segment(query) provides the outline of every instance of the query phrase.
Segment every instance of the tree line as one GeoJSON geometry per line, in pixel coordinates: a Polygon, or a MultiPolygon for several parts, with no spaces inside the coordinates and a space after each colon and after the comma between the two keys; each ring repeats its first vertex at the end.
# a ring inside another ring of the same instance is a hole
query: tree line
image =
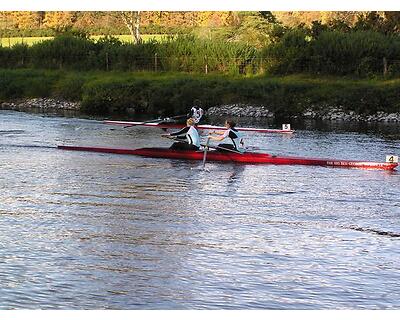
{"type": "MultiPolygon", "coordinates": [[[[299,73],[372,77],[377,75],[396,76],[400,74],[400,38],[399,31],[400,21],[398,12],[383,13],[375,12],[359,15],[355,21],[348,19],[327,19],[325,23],[319,20],[293,26],[283,25],[272,12],[249,12],[240,14],[240,23],[229,27],[215,28],[204,34],[189,31],[185,34],[170,36],[161,41],[139,42],[134,45],[122,42],[111,36],[105,36],[96,41],[89,38],[88,33],[81,31],[68,30],[59,34],[52,40],[47,40],[29,47],[23,44],[16,45],[11,48],[0,48],[0,68],[29,68],[119,71],[163,71],[174,72],[236,74],[288,74],[299,73]]],[[[234,17],[228,13],[224,16],[221,12],[221,17],[234,17]]]]}
{"type": "Polygon", "coordinates": [[[132,23],[129,19],[140,17],[140,24],[143,29],[144,33],[165,33],[190,30],[194,27],[221,27],[233,25],[238,22],[240,14],[236,12],[225,11],[215,12],[172,12],[156,11],[148,12],[144,11],[140,12],[136,11],[126,12],[78,12],[56,11],[47,12],[43,11],[32,12],[26,11],[17,11],[13,12],[0,12],[0,31],[3,36],[52,36],[58,33],[68,30],[78,30],[93,35],[110,35],[127,34],[132,23]]]}
{"type": "MultiPolygon", "coordinates": [[[[0,32],[5,36],[11,35],[20,36],[41,35],[49,35],[69,29],[78,30],[94,35],[126,34],[129,30],[123,18],[129,12],[105,12],[93,11],[89,12],[73,11],[18,11],[0,12],[0,32]]],[[[201,27],[215,28],[222,27],[236,27],[246,22],[249,16],[257,16],[258,12],[213,11],[179,12],[153,11],[141,11],[140,16],[141,26],[148,32],[158,32],[179,27],[183,29],[201,27]]],[[[370,24],[391,24],[398,28],[399,24],[399,13],[394,11],[371,12],[363,11],[349,11],[345,12],[329,11],[299,11],[271,12],[265,11],[264,16],[272,16],[275,21],[289,27],[309,26],[315,21],[319,21],[323,24],[335,23],[340,21],[351,27],[360,22],[370,24]]]]}

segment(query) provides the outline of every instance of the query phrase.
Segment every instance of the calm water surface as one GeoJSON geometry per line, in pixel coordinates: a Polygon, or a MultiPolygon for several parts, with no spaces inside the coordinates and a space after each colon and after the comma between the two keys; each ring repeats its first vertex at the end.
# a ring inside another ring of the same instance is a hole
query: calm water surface
{"type": "MultiPolygon", "coordinates": [[[[158,130],[146,128],[113,128],[98,121],[6,111],[0,111],[0,309],[295,309],[373,309],[400,308],[400,220],[399,171],[392,172],[316,167],[260,165],[207,164],[208,171],[196,170],[200,163],[163,159],[147,159],[134,156],[73,152],[54,149],[57,144],[124,147],[167,146],[171,143],[160,138],[158,130]]],[[[299,129],[294,136],[248,134],[248,144],[269,152],[291,155],[384,161],[386,154],[400,154],[400,126],[355,126],[316,124],[297,124],[299,129]]]]}

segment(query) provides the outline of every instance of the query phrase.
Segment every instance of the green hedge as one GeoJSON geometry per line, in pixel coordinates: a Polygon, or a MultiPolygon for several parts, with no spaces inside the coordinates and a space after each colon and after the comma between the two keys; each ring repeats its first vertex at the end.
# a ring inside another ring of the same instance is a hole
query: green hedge
{"type": "Polygon", "coordinates": [[[370,77],[383,74],[383,58],[386,58],[389,63],[389,74],[396,75],[400,74],[397,66],[400,58],[400,36],[396,35],[387,35],[374,31],[354,31],[350,32],[324,31],[314,38],[309,35],[308,30],[304,29],[295,29],[289,31],[277,42],[269,47],[264,49],[263,56],[270,61],[269,69],[271,73],[280,74],[306,73],[315,74],[338,75],[350,75],[362,77],[370,77]]]}
{"type": "Polygon", "coordinates": [[[60,72],[55,72],[39,70],[4,70],[0,69],[0,100],[2,101],[20,98],[48,97],[53,95],[56,83],[59,81],[62,76],[60,72]]]}
{"type": "Polygon", "coordinates": [[[121,114],[128,113],[129,109],[133,108],[140,113],[170,115],[186,113],[195,100],[199,100],[204,108],[218,105],[238,103],[267,106],[279,116],[291,116],[299,114],[311,106],[315,108],[324,108],[328,106],[341,106],[348,110],[353,110],[359,113],[373,113],[377,111],[400,112],[400,80],[357,80],[337,78],[319,78],[303,76],[274,77],[270,78],[260,77],[248,78],[204,75],[200,76],[180,74],[168,74],[156,75],[152,73],[98,72],[74,72],[31,70],[4,70],[0,71],[0,100],[35,97],[59,97],[69,100],[82,101],[83,111],[89,114],[98,114],[103,115],[115,113],[121,114]]]}
{"type": "Polygon", "coordinates": [[[239,65],[245,65],[257,56],[257,51],[250,46],[242,43],[228,43],[222,40],[204,40],[191,36],[183,35],[169,38],[159,42],[155,40],[135,45],[128,43],[124,43],[113,37],[104,37],[97,41],[90,39],[83,35],[79,36],[67,33],[57,36],[53,39],[40,42],[29,47],[25,45],[15,45],[11,48],[0,47],[0,68],[37,68],[74,70],[81,71],[85,70],[124,71],[179,71],[199,73],[204,73],[206,64],[209,72],[217,72],[229,74],[239,74],[239,65]]]}
{"type": "Polygon", "coordinates": [[[384,73],[384,57],[387,62],[387,77],[395,77],[400,75],[400,36],[396,34],[386,34],[369,30],[354,30],[343,32],[324,29],[315,34],[309,29],[299,27],[282,31],[269,46],[259,50],[250,44],[238,41],[229,41],[220,37],[209,39],[200,38],[193,35],[181,35],[168,38],[158,42],[154,40],[136,45],[122,42],[112,37],[104,37],[97,41],[91,39],[77,31],[58,35],[53,39],[40,42],[29,47],[25,45],[16,45],[11,48],[0,47],[0,68],[39,68],[84,71],[96,70],[111,71],[154,71],[200,73],[208,72],[229,75],[248,74],[252,75],[260,73],[282,75],[292,74],[341,75],[363,78],[373,78],[384,73]]]}

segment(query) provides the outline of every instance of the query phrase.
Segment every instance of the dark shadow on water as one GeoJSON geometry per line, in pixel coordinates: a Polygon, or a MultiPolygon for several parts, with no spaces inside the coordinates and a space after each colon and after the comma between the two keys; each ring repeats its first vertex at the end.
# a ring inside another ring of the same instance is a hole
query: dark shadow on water
{"type": "Polygon", "coordinates": [[[5,135],[16,134],[20,134],[25,133],[25,130],[0,130],[0,135],[5,135]]]}
{"type": "Polygon", "coordinates": [[[400,238],[400,234],[398,233],[388,231],[384,231],[370,228],[360,227],[354,226],[350,226],[345,229],[349,229],[361,232],[363,232],[375,234],[381,236],[386,236],[392,238],[400,238]]]}
{"type": "Polygon", "coordinates": [[[7,144],[0,144],[0,147],[11,148],[32,148],[47,149],[51,148],[52,149],[57,149],[57,146],[39,145],[25,145],[7,144]]]}

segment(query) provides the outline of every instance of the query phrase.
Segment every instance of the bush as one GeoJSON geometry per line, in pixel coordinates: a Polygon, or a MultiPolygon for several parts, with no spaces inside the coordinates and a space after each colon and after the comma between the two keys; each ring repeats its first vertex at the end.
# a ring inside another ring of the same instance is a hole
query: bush
{"type": "Polygon", "coordinates": [[[95,60],[91,59],[95,52],[95,46],[94,42],[85,38],[75,36],[67,34],[55,37],[53,40],[48,40],[35,44],[31,48],[31,61],[34,67],[39,68],[64,68],[68,69],[89,70],[96,65],[95,60]]]}
{"type": "Polygon", "coordinates": [[[223,40],[204,40],[191,36],[173,36],[162,42],[152,41],[134,45],[129,43],[124,43],[113,37],[103,37],[96,42],[87,38],[86,34],[70,33],[59,34],[52,40],[46,40],[28,47],[24,45],[15,46],[11,49],[0,48],[0,57],[3,57],[0,67],[16,68],[20,66],[50,69],[84,70],[155,71],[157,58],[157,71],[178,71],[204,73],[206,65],[208,72],[215,72],[231,74],[236,74],[253,71],[250,67],[257,56],[257,51],[249,45],[238,43],[228,43],[223,40]]]}
{"type": "Polygon", "coordinates": [[[84,90],[84,86],[87,80],[87,76],[83,74],[79,73],[70,73],[72,74],[67,74],[59,80],[56,84],[54,88],[54,95],[58,97],[66,100],[75,101],[81,101],[84,90]]]}
{"type": "Polygon", "coordinates": [[[17,68],[26,67],[29,63],[29,59],[28,46],[25,44],[16,44],[11,48],[6,48],[0,47],[0,68],[17,68]]]}
{"type": "Polygon", "coordinates": [[[307,40],[307,33],[302,29],[294,29],[285,33],[279,41],[266,48],[262,53],[263,57],[270,61],[268,67],[268,71],[274,74],[287,74],[307,71],[309,62],[309,58],[310,44],[307,40]]]}
{"type": "Polygon", "coordinates": [[[146,111],[148,102],[147,96],[149,83],[148,81],[140,79],[134,79],[127,81],[123,79],[111,80],[105,79],[107,80],[96,80],[87,84],[83,94],[82,106],[84,111],[90,114],[105,114],[116,113],[121,114],[126,112],[128,108],[133,108],[138,111],[146,111]]]}
{"type": "Polygon", "coordinates": [[[20,69],[22,70],[2,70],[0,73],[0,99],[4,100],[29,97],[47,97],[51,95],[55,84],[59,78],[59,74],[44,71],[20,69]]]}
{"type": "Polygon", "coordinates": [[[383,58],[390,60],[397,60],[400,55],[400,36],[387,35],[374,31],[357,31],[347,32],[331,31],[327,30],[318,32],[317,36],[310,38],[305,29],[295,29],[288,32],[277,42],[263,51],[263,56],[270,61],[268,67],[269,72],[275,74],[286,74],[301,73],[320,74],[343,75],[352,75],[360,77],[373,77],[376,75],[381,75],[383,71],[383,58]]]}
{"type": "Polygon", "coordinates": [[[399,104],[399,95],[394,88],[399,88],[399,84],[394,84],[389,90],[377,83],[331,80],[322,82],[299,78],[267,78],[235,79],[218,76],[183,76],[179,75],[164,77],[152,77],[146,74],[139,77],[125,79],[111,78],[104,81],[95,81],[85,88],[83,105],[88,113],[125,113],[127,109],[133,107],[139,112],[168,115],[180,114],[185,113],[195,100],[200,100],[203,107],[207,108],[211,106],[236,103],[265,105],[279,117],[293,116],[300,114],[306,109],[313,105],[321,106],[325,105],[339,106],[362,113],[374,113],[380,108],[387,110],[394,110],[399,104]]]}
{"type": "Polygon", "coordinates": [[[59,71],[20,70],[0,70],[0,99],[5,100],[18,98],[56,96],[69,100],[81,100],[85,113],[104,115],[113,113],[120,114],[129,113],[132,108],[139,113],[153,114],[169,116],[186,113],[196,100],[200,100],[203,108],[225,104],[239,103],[266,106],[278,116],[283,117],[298,115],[311,106],[336,106],[366,114],[378,111],[399,112],[400,104],[400,80],[372,80],[368,81],[307,77],[277,77],[267,78],[263,77],[245,78],[209,75],[196,76],[192,75],[172,74],[157,75],[148,73],[119,73],[109,72],[83,73],[59,71]]]}

